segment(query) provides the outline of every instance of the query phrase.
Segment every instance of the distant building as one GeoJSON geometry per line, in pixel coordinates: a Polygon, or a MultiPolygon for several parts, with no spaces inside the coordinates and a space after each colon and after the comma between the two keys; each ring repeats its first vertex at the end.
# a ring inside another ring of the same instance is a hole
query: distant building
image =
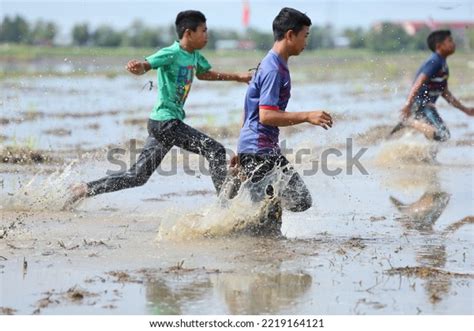
{"type": "MultiPolygon", "coordinates": [[[[469,30],[474,30],[474,21],[435,21],[431,19],[423,21],[407,21],[389,22],[403,28],[408,35],[413,36],[423,29],[427,28],[432,31],[436,30],[445,29],[450,30],[455,38],[462,41],[463,46],[467,49],[471,49],[474,45],[470,45],[469,34],[469,30]]],[[[376,30],[381,30],[383,22],[378,22],[372,26],[376,30]]]]}
{"type": "Polygon", "coordinates": [[[448,29],[457,35],[464,36],[466,30],[474,28],[474,21],[472,22],[466,21],[444,22],[430,20],[426,21],[413,21],[395,22],[402,27],[408,35],[412,36],[424,28],[428,28],[431,30],[448,29]]]}

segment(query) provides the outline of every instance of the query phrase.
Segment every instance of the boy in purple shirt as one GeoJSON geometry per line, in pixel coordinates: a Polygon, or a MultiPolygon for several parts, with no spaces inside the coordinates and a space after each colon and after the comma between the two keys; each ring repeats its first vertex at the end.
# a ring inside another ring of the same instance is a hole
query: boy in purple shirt
{"type": "Polygon", "coordinates": [[[474,108],[465,106],[453,96],[448,88],[449,71],[446,58],[455,52],[455,44],[452,38],[450,30],[439,30],[431,33],[427,39],[427,43],[430,49],[433,53],[423,64],[416,73],[416,77],[406,102],[402,110],[402,121],[392,130],[391,134],[396,132],[405,127],[411,127],[421,132],[429,139],[444,142],[450,138],[450,132],[437,111],[435,104],[440,95],[447,100],[446,101],[470,116],[474,116],[474,108]]]}
{"type": "Polygon", "coordinates": [[[285,111],[290,97],[291,81],[288,66],[288,57],[299,55],[304,49],[312,21],[304,14],[292,8],[283,8],[273,21],[273,32],[275,41],[273,47],[261,62],[249,85],[245,99],[245,108],[244,121],[238,143],[238,160],[241,169],[250,182],[252,199],[257,202],[268,198],[267,214],[261,219],[260,224],[250,231],[257,234],[279,234],[281,225],[281,212],[282,206],[294,212],[301,212],[311,207],[312,203],[311,195],[300,176],[281,153],[278,143],[280,126],[290,126],[306,122],[328,129],[332,126],[332,117],[324,111],[290,112],[285,111]],[[268,176],[277,168],[281,168],[283,175],[288,178],[288,183],[280,192],[276,192],[275,185],[268,176]]]}

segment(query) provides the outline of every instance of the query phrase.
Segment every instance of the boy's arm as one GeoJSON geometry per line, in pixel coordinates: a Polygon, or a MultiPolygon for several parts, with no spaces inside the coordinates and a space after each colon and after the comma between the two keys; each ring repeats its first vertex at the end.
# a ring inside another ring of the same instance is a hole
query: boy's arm
{"type": "Polygon", "coordinates": [[[461,102],[454,97],[450,91],[446,88],[442,95],[445,100],[452,105],[465,113],[470,116],[474,116],[474,108],[472,107],[468,107],[464,106],[461,102]]]}
{"type": "Polygon", "coordinates": [[[133,74],[138,75],[142,75],[149,71],[151,67],[150,63],[148,61],[144,61],[132,60],[127,63],[126,69],[133,74]]]}
{"type": "Polygon", "coordinates": [[[286,112],[279,110],[260,108],[259,111],[259,120],[261,124],[280,127],[283,126],[290,126],[306,122],[311,124],[320,126],[327,130],[329,128],[333,126],[332,118],[329,114],[324,111],[295,112],[286,112]]]}
{"type": "Polygon", "coordinates": [[[411,108],[414,102],[415,98],[423,84],[428,78],[427,74],[421,73],[413,84],[410,91],[406,102],[404,106],[401,111],[402,120],[406,120],[411,114],[411,108]]]}
{"type": "Polygon", "coordinates": [[[247,83],[251,80],[252,76],[252,72],[240,73],[225,73],[210,70],[206,72],[201,74],[197,74],[196,77],[201,80],[218,81],[234,81],[247,83]]]}

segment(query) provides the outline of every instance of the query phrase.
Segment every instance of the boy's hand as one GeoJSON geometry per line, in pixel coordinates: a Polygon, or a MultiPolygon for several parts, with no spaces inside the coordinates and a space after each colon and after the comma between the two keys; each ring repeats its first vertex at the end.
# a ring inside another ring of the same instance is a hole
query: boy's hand
{"type": "Polygon", "coordinates": [[[317,125],[322,127],[326,130],[331,127],[333,123],[331,115],[324,111],[313,111],[308,113],[308,115],[307,122],[314,125],[317,125]]]}
{"type": "Polygon", "coordinates": [[[143,75],[145,72],[146,74],[146,69],[144,63],[136,60],[132,60],[128,62],[126,67],[129,72],[136,75],[143,75]]]}
{"type": "Polygon", "coordinates": [[[231,158],[229,167],[232,168],[237,167],[239,164],[239,159],[238,155],[235,155],[231,158]]]}
{"type": "Polygon", "coordinates": [[[470,116],[474,116],[474,107],[466,107],[464,111],[466,114],[470,116]]]}
{"type": "Polygon", "coordinates": [[[247,72],[243,73],[237,74],[237,82],[241,82],[246,83],[248,84],[252,78],[252,72],[247,72]]]}
{"type": "Polygon", "coordinates": [[[404,106],[401,111],[401,121],[403,122],[407,121],[411,114],[411,107],[407,105],[408,106],[404,106]]]}

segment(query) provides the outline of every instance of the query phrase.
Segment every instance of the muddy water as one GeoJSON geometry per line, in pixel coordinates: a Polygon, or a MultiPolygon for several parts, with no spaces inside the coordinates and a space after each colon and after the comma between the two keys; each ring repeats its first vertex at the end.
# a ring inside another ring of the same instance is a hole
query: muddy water
{"type": "MultiPolygon", "coordinates": [[[[388,314],[472,314],[474,305],[473,208],[473,121],[441,102],[440,111],[451,130],[452,140],[441,146],[428,144],[424,138],[407,131],[390,142],[383,140],[397,118],[396,112],[404,98],[403,82],[373,84],[351,83],[299,83],[296,79],[290,109],[330,108],[336,116],[335,128],[327,132],[304,125],[298,130],[283,130],[288,147],[306,148],[311,152],[296,163],[295,151],[287,156],[300,172],[312,172],[304,177],[313,197],[314,207],[303,213],[283,212],[283,238],[255,238],[244,236],[224,236],[215,230],[210,238],[203,229],[221,229],[223,219],[228,220],[228,210],[219,209],[210,178],[199,172],[191,176],[179,165],[174,176],[165,175],[166,170],[173,169],[173,154],[165,159],[160,173],[156,173],[144,187],[103,195],[85,201],[72,212],[60,212],[68,183],[95,179],[118,167],[104,160],[104,150],[78,159],[69,159],[61,166],[24,167],[15,165],[1,165],[0,282],[0,308],[18,314],[388,314]],[[368,148],[359,160],[368,174],[363,174],[356,168],[348,175],[346,156],[351,143],[354,155],[361,148],[368,148]],[[344,169],[339,175],[327,175],[320,169],[322,152],[329,147],[338,148],[343,155],[329,157],[328,169],[344,169]],[[176,236],[164,236],[160,230],[169,229],[178,225],[176,236]],[[197,224],[199,231],[180,231],[189,224],[197,224]]],[[[7,136],[4,146],[27,141],[36,148],[56,151],[72,149],[103,148],[109,144],[123,144],[131,138],[145,139],[144,121],[154,100],[154,93],[141,89],[146,80],[122,76],[107,78],[99,75],[95,77],[69,79],[53,77],[6,80],[0,83],[5,96],[2,107],[2,135],[7,136]]],[[[189,124],[205,127],[238,125],[245,86],[196,82],[188,103],[189,124]]],[[[457,95],[468,95],[474,86],[472,82],[460,87],[457,95]]],[[[220,137],[228,148],[234,149],[236,137],[220,137]]],[[[190,157],[189,166],[199,170],[200,159],[190,157]]],[[[181,166],[184,157],[177,152],[176,163],[181,166]]]]}

